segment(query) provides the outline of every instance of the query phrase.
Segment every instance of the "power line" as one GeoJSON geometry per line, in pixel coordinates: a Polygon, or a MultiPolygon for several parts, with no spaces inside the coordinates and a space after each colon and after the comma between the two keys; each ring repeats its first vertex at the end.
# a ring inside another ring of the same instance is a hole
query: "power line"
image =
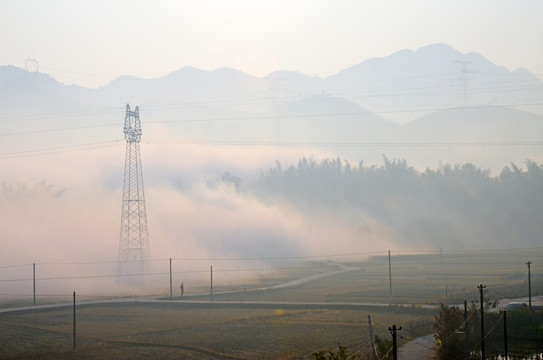
{"type": "Polygon", "coordinates": [[[75,127],[63,128],[48,129],[34,130],[21,131],[17,132],[5,133],[0,133],[0,136],[6,136],[23,135],[40,133],[57,132],[69,131],[76,130],[96,128],[101,128],[108,127],[119,126],[119,124],[104,124],[100,125],[91,125],[75,127]]]}
{"type": "MultiPolygon", "coordinates": [[[[457,91],[448,85],[441,85],[439,86],[429,86],[411,87],[388,89],[366,89],[354,91],[347,91],[332,93],[329,96],[359,95],[366,98],[379,97],[377,98],[390,97],[407,96],[412,97],[421,96],[452,95],[457,91]]],[[[472,88],[475,90],[469,93],[481,94],[488,93],[497,93],[505,91],[509,92],[536,89],[541,89],[543,84],[538,83],[524,84],[518,84],[525,81],[501,81],[499,82],[481,82],[472,88]],[[500,84],[504,84],[505,86],[499,87],[500,84]],[[509,83],[511,86],[507,86],[509,83]]],[[[303,101],[306,99],[302,99],[299,101],[303,101]]]]}
{"type": "MultiPolygon", "coordinates": [[[[171,272],[140,272],[142,273],[118,274],[90,275],[72,276],[45,277],[39,278],[0,279],[0,282],[14,282],[35,281],[65,280],[84,279],[111,278],[120,276],[124,277],[131,276],[148,276],[167,275],[171,272]]],[[[259,271],[295,270],[302,269],[307,269],[307,267],[302,267],[298,266],[296,267],[279,267],[257,268],[226,269],[214,269],[214,272],[236,272],[259,271]]],[[[206,269],[207,270],[200,270],[180,271],[172,272],[172,274],[184,274],[207,273],[210,271],[206,269]]],[[[314,266],[313,268],[322,268],[322,266],[314,266]]]]}
{"type": "Polygon", "coordinates": [[[44,67],[42,66],[41,68],[46,70],[50,70],[58,72],[73,74],[86,76],[93,77],[97,77],[106,78],[110,79],[114,77],[114,76],[103,75],[99,74],[86,73],[82,72],[78,72],[66,70],[55,68],[48,67],[44,67]]]}
{"type": "MultiPolygon", "coordinates": [[[[500,292],[499,292],[494,289],[490,289],[489,287],[489,292],[493,293],[502,299],[512,300],[514,299],[509,296],[505,295],[500,292]]],[[[499,286],[501,284],[496,284],[496,286],[499,286]]]]}
{"type": "Polygon", "coordinates": [[[265,146],[288,147],[303,147],[308,146],[331,147],[427,147],[501,147],[524,146],[539,146],[543,145],[543,141],[506,141],[452,142],[328,142],[296,141],[240,141],[218,140],[171,140],[166,139],[162,140],[148,140],[144,142],[147,144],[166,144],[189,145],[209,145],[232,146],[265,146]]]}
{"type": "Polygon", "coordinates": [[[514,251],[524,251],[539,250],[543,250],[543,246],[538,247],[520,248],[506,248],[484,249],[462,250],[409,250],[395,251],[400,254],[403,253],[430,253],[439,254],[440,252],[444,253],[478,253],[491,252],[514,251]]]}
{"type": "MultiPolygon", "coordinates": [[[[449,79],[452,76],[456,75],[456,73],[447,72],[449,73],[439,73],[423,75],[399,76],[385,78],[381,78],[368,80],[363,80],[343,81],[325,80],[331,84],[357,84],[366,83],[370,84],[383,82],[387,82],[410,79],[424,79],[435,78],[440,77],[449,79]]],[[[521,77],[527,77],[526,81],[530,81],[539,80],[534,76],[543,76],[543,74],[529,73],[524,74],[514,73],[481,72],[477,70],[477,74],[490,75],[496,76],[521,77]]]]}
{"type": "MultiPolygon", "coordinates": [[[[528,146],[543,146],[543,141],[509,141],[465,142],[327,142],[295,141],[238,141],[216,140],[184,140],[165,139],[161,140],[148,140],[143,142],[143,144],[197,145],[230,146],[263,146],[286,147],[304,147],[308,146],[331,147],[505,147],[528,146]]],[[[13,158],[44,155],[67,152],[97,149],[122,145],[119,140],[111,140],[92,143],[88,143],[58,147],[44,148],[5,153],[0,153],[0,158],[13,158]]]]}
{"type": "Polygon", "coordinates": [[[21,267],[31,266],[34,264],[30,263],[28,264],[24,264],[12,265],[4,266],[0,266],[0,269],[12,268],[21,267]]]}
{"type": "MultiPolygon", "coordinates": [[[[178,258],[172,257],[171,259],[177,261],[253,261],[276,260],[297,260],[340,257],[362,256],[382,254],[385,256],[389,250],[377,250],[375,251],[344,253],[337,253],[313,255],[287,256],[263,257],[231,257],[233,258],[223,257],[178,258]]],[[[505,252],[503,253],[513,252],[530,251],[533,255],[535,251],[543,250],[543,246],[539,247],[513,248],[478,249],[472,250],[442,250],[442,254],[478,254],[492,252],[505,252]]],[[[36,262],[35,264],[41,266],[76,265],[116,264],[120,262],[111,260],[102,261],[98,261],[75,262],[36,262]]],[[[400,250],[391,250],[392,256],[401,256],[402,254],[423,255],[439,254],[440,250],[414,250],[410,251],[400,250]]],[[[25,264],[17,264],[0,266],[0,269],[17,267],[32,266],[32,262],[25,264]]],[[[146,262],[154,262],[167,261],[171,258],[155,258],[143,260],[146,262]]],[[[420,260],[412,262],[402,260],[399,264],[421,264],[420,260]]],[[[372,264],[367,264],[367,266],[372,266],[372,264]]]]}
{"type": "MultiPolygon", "coordinates": [[[[446,111],[456,111],[469,109],[502,108],[526,106],[538,106],[543,105],[543,102],[532,102],[530,103],[518,103],[495,105],[461,106],[463,107],[437,107],[397,110],[377,111],[373,112],[367,111],[343,112],[328,113],[322,114],[318,113],[314,113],[290,115],[273,115],[261,116],[239,117],[240,116],[217,118],[187,119],[179,120],[159,120],[142,122],[145,124],[154,124],[158,123],[162,124],[175,123],[212,122],[235,121],[247,121],[264,120],[281,119],[304,118],[311,118],[335,116],[341,117],[346,116],[369,116],[383,114],[410,113],[446,111]]],[[[75,127],[48,129],[32,130],[7,133],[0,133],[0,136],[7,136],[22,135],[36,133],[56,132],[95,128],[118,126],[118,123],[108,123],[110,124],[92,125],[87,125],[75,127]]],[[[58,115],[51,115],[51,117],[57,117],[58,115]]],[[[2,122],[7,122],[10,120],[5,120],[2,122]]],[[[140,110],[145,112],[145,109],[140,110]]]]}
{"type": "Polygon", "coordinates": [[[543,105],[543,102],[531,102],[533,103],[528,103],[493,105],[463,106],[461,107],[437,107],[412,109],[398,110],[378,111],[374,112],[366,111],[344,112],[320,114],[308,114],[286,115],[273,115],[263,116],[241,117],[210,118],[198,119],[169,120],[151,121],[145,123],[175,123],[198,122],[231,121],[263,120],[270,119],[278,119],[301,118],[316,117],[339,116],[351,116],[356,115],[367,116],[383,114],[422,112],[449,111],[458,111],[470,109],[493,108],[508,108],[508,106],[538,106],[543,105]]]}
{"type": "MultiPolygon", "coordinates": [[[[85,265],[108,264],[113,264],[124,263],[139,262],[139,260],[130,260],[120,261],[116,260],[118,261],[99,261],[77,262],[58,262],[40,263],[36,263],[36,265],[45,266],[72,265],[85,265]]],[[[158,258],[154,259],[149,259],[143,260],[146,262],[150,262],[167,261],[170,259],[166,258],[158,258]]]]}
{"type": "Polygon", "coordinates": [[[385,253],[385,251],[374,251],[370,252],[347,253],[337,254],[318,255],[298,256],[294,256],[272,257],[259,257],[237,258],[172,258],[172,260],[181,261],[249,261],[272,260],[288,260],[309,259],[318,258],[341,257],[355,256],[366,255],[371,255],[376,254],[385,253]]]}
{"type": "Polygon", "coordinates": [[[5,123],[27,121],[59,118],[79,116],[94,116],[102,114],[119,113],[119,111],[123,109],[122,107],[108,107],[100,109],[92,110],[80,110],[59,112],[47,113],[40,113],[30,114],[4,115],[0,117],[0,123],[5,123]]]}
{"type": "MultiPolygon", "coordinates": [[[[318,258],[341,257],[368,255],[373,255],[387,252],[385,251],[372,251],[370,252],[344,253],[340,254],[330,254],[314,255],[300,256],[256,257],[219,258],[171,258],[172,260],[179,261],[251,261],[274,260],[294,260],[318,258]]],[[[43,263],[36,263],[36,265],[44,266],[45,265],[53,266],[60,265],[84,265],[107,264],[116,264],[120,261],[90,261],[88,262],[65,262],[43,263]]],[[[155,259],[146,259],[145,262],[169,261],[169,258],[157,258],[155,259]]],[[[12,265],[8,267],[24,266],[33,265],[31,264],[24,264],[20,265],[12,265]]],[[[122,261],[125,262],[132,262],[130,261],[122,261]]]]}
{"type": "Polygon", "coordinates": [[[102,141],[98,142],[64,146],[44,148],[16,152],[4,153],[0,153],[0,159],[4,159],[25,157],[36,156],[68,152],[90,150],[98,149],[116,146],[121,146],[120,140],[110,140],[108,141],[102,141]]]}

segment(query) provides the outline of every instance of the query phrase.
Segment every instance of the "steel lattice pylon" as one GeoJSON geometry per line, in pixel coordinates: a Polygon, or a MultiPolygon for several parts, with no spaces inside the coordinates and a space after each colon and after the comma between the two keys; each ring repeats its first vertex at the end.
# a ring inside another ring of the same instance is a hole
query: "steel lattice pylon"
{"type": "Polygon", "coordinates": [[[145,269],[145,263],[150,257],[145,203],[140,150],[140,142],[142,133],[138,106],[134,111],[130,111],[130,107],[127,103],[124,127],[124,131],[126,142],[126,151],[122,207],[119,252],[119,275],[134,275],[143,274],[145,269]]]}

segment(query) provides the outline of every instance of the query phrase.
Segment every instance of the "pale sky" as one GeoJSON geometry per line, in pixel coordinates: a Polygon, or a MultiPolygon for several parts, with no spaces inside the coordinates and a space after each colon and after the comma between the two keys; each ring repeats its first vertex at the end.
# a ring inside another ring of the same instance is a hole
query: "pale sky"
{"type": "Polygon", "coordinates": [[[49,73],[61,82],[92,87],[103,86],[121,75],[131,75],[146,78],[160,77],[187,65],[207,70],[229,67],[260,77],[276,70],[295,70],[310,75],[329,76],[369,58],[385,56],[404,49],[416,49],[433,43],[445,43],[464,53],[476,51],[496,64],[512,70],[523,67],[543,78],[543,1],[455,0],[366,1],[362,0],[176,0],[132,1],[110,0],[0,0],[0,65],[13,65],[24,68],[26,58],[36,58],[39,62],[41,72],[49,73]]]}

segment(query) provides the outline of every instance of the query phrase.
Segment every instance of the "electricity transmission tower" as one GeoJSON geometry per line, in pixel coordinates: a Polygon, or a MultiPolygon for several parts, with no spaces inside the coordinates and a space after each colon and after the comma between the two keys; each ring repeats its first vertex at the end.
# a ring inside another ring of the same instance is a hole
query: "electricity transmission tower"
{"type": "Polygon", "coordinates": [[[140,151],[140,142],[142,133],[138,106],[133,112],[127,103],[124,127],[124,132],[126,143],[126,150],[123,193],[119,253],[119,275],[139,275],[144,274],[145,262],[150,256],[145,202],[140,151]]]}
{"type": "Polygon", "coordinates": [[[458,60],[453,62],[459,64],[461,68],[460,67],[461,76],[456,79],[460,84],[461,90],[462,92],[463,106],[467,106],[470,101],[469,90],[472,75],[477,73],[468,69],[468,66],[473,63],[470,61],[464,61],[458,60]]]}

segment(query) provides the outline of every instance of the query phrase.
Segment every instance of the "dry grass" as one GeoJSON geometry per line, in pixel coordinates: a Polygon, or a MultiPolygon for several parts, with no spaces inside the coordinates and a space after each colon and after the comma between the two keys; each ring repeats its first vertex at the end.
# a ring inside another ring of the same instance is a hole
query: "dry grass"
{"type": "MultiPolygon", "coordinates": [[[[336,348],[339,342],[353,352],[368,343],[367,315],[371,314],[375,333],[388,339],[388,327],[394,324],[403,327],[403,336],[407,339],[430,331],[434,311],[421,309],[415,306],[361,307],[357,310],[324,308],[298,308],[290,306],[207,305],[165,301],[161,303],[136,303],[89,305],[79,306],[77,310],[77,349],[72,352],[72,308],[0,314],[0,359],[261,359],[311,359],[313,351],[336,348]]],[[[393,302],[409,304],[436,303],[443,300],[447,283],[449,303],[459,303],[464,299],[477,298],[477,284],[486,284],[490,296],[501,294],[511,297],[526,296],[526,260],[543,263],[543,255],[539,250],[524,253],[494,252],[470,254],[443,254],[443,266],[439,255],[405,255],[392,257],[393,302]]],[[[214,296],[215,300],[285,301],[300,302],[387,302],[391,300],[389,296],[388,257],[375,257],[365,261],[351,261],[357,270],[320,279],[290,288],[252,292],[241,292],[214,296]]],[[[283,270],[251,285],[256,287],[273,284],[311,274],[312,266],[293,271],[283,270]]],[[[537,272],[532,271],[532,295],[543,293],[543,283],[537,272]]],[[[216,276],[217,288],[229,289],[233,286],[220,285],[220,276],[216,276]]],[[[323,271],[335,269],[334,265],[322,266],[323,271]]]]}
{"type": "MultiPolygon", "coordinates": [[[[366,316],[370,311],[313,309],[305,310],[278,308],[223,307],[217,308],[212,305],[197,305],[164,302],[148,304],[106,304],[80,307],[77,312],[77,351],[71,351],[72,341],[72,309],[43,310],[31,312],[2,314],[0,324],[0,345],[2,349],[2,359],[51,359],[75,357],[79,359],[104,358],[126,359],[171,358],[246,359],[289,359],[312,358],[311,353],[317,350],[335,348],[339,342],[354,350],[369,340],[366,316]]],[[[428,318],[430,313],[415,309],[404,309],[403,314],[385,309],[372,311],[373,323],[377,333],[385,331],[393,323],[408,323],[414,320],[428,318]]]]}
{"type": "MultiPolygon", "coordinates": [[[[321,279],[291,288],[261,292],[244,292],[221,295],[215,298],[229,300],[297,301],[338,302],[358,302],[408,304],[438,304],[442,302],[458,304],[465,300],[478,300],[477,284],[487,284],[488,296],[492,298],[503,297],[524,297],[528,295],[526,261],[530,260],[536,263],[543,263],[543,250],[529,250],[521,252],[497,251],[474,253],[445,253],[441,258],[439,254],[423,255],[409,255],[391,256],[392,278],[392,299],[389,295],[389,272],[387,256],[373,257],[364,261],[351,261],[349,265],[357,267],[358,270],[321,279]]],[[[543,295],[543,278],[532,268],[532,295],[543,295]]]]}

